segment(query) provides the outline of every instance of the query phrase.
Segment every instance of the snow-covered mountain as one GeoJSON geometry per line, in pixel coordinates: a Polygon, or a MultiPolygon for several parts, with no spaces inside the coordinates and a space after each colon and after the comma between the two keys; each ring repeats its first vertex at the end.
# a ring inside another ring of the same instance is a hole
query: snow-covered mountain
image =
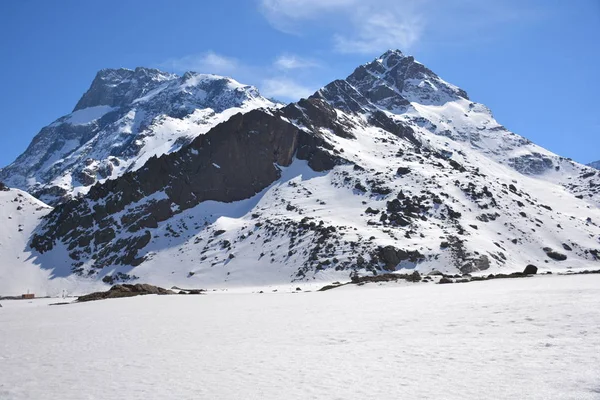
{"type": "Polygon", "coordinates": [[[61,204],[46,217],[31,241],[39,265],[107,282],[139,278],[157,284],[211,287],[226,285],[260,285],[300,281],[347,279],[351,272],[368,273],[416,268],[426,272],[434,269],[455,273],[472,273],[522,270],[526,264],[536,264],[541,270],[600,267],[600,172],[552,153],[511,132],[496,122],[488,108],[469,99],[466,93],[399,51],[389,51],[374,61],[358,68],[346,79],[332,82],[309,98],[282,108],[260,109],[235,115],[172,153],[150,158],[143,166],[91,188],[85,197],[61,204]]]}
{"type": "Polygon", "coordinates": [[[599,161],[593,162],[589,164],[588,165],[593,168],[598,169],[600,169],[600,159],[599,161]]]}
{"type": "Polygon", "coordinates": [[[81,194],[85,194],[93,184],[118,177],[127,171],[139,169],[150,157],[176,151],[199,135],[205,133],[217,124],[228,119],[231,115],[260,107],[273,107],[273,103],[261,96],[256,88],[241,84],[232,79],[214,75],[205,75],[189,72],[180,77],[154,69],[136,68],[135,70],[123,69],[107,69],[99,71],[89,89],[79,101],[72,113],[60,118],[40,131],[26,151],[9,166],[0,170],[0,177],[7,185],[28,191],[49,204],[55,204],[81,194]]]}
{"type": "MultiPolygon", "coordinates": [[[[347,79],[332,82],[308,98],[284,107],[259,108],[234,115],[200,135],[145,160],[133,157],[128,172],[90,187],[86,194],[59,205],[45,216],[32,235],[30,260],[56,277],[81,277],[91,282],[136,280],[157,284],[193,287],[258,286],[299,282],[347,280],[353,271],[363,274],[415,268],[421,272],[480,273],[519,271],[531,263],[543,270],[593,268],[600,267],[600,172],[549,152],[499,125],[486,107],[470,100],[466,93],[399,51],[389,51],[374,61],[356,69],[347,79]]],[[[125,90],[108,95],[85,94],[82,107],[95,107],[95,96],[106,98],[106,106],[117,107],[121,99],[145,98],[125,90]]],[[[178,86],[191,76],[168,81],[159,93],[145,91],[147,97],[160,96],[163,91],[178,86]]],[[[155,115],[168,115],[172,102],[156,103],[155,115]]],[[[174,127],[193,113],[166,117],[174,127]]]]}

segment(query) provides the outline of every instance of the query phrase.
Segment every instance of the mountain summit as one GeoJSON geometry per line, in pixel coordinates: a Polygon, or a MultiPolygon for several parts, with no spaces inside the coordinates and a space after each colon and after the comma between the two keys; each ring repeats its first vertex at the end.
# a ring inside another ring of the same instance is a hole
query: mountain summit
{"type": "MultiPolygon", "coordinates": [[[[547,151],[498,124],[487,107],[472,101],[463,90],[447,82],[409,56],[391,50],[371,62],[358,67],[348,78],[331,82],[310,97],[284,107],[259,108],[268,104],[254,89],[221,77],[193,74],[170,78],[137,96],[130,107],[119,104],[130,96],[128,85],[114,92],[95,90],[83,111],[110,108],[100,119],[101,126],[126,127],[128,133],[110,142],[110,156],[125,167],[47,213],[33,232],[27,261],[53,271],[55,277],[76,275],[87,281],[117,282],[138,279],[163,286],[199,287],[258,286],[304,281],[348,280],[351,274],[375,274],[402,270],[464,274],[516,271],[533,264],[542,271],[591,268],[600,262],[600,172],[547,151]],[[134,147],[118,145],[134,131],[134,147]],[[205,104],[210,98],[211,110],[193,108],[205,104]],[[219,124],[205,123],[208,114],[219,124]]],[[[120,72],[108,79],[131,79],[135,72],[120,72]]],[[[72,115],[58,121],[56,126],[72,125],[72,115]]],[[[106,151],[100,144],[93,151],[106,151]]]]}
{"type": "Polygon", "coordinates": [[[374,109],[384,109],[389,112],[400,113],[405,112],[412,102],[424,105],[442,105],[450,101],[461,99],[469,100],[465,91],[444,81],[433,72],[418,62],[411,56],[405,56],[398,50],[390,50],[374,61],[359,67],[345,80],[338,80],[333,82],[317,92],[316,96],[322,97],[341,109],[354,112],[359,110],[366,111],[374,109]]]}
{"type": "Polygon", "coordinates": [[[139,168],[151,157],[173,152],[237,112],[245,112],[260,107],[274,107],[273,103],[261,96],[255,87],[241,84],[231,78],[189,72],[181,76],[147,68],[133,69],[105,69],[98,72],[89,89],[80,99],[72,113],[60,118],[40,131],[26,151],[7,167],[0,170],[0,178],[10,186],[26,190],[49,204],[57,204],[78,195],[85,194],[93,184],[118,177],[127,171],[139,168]]]}

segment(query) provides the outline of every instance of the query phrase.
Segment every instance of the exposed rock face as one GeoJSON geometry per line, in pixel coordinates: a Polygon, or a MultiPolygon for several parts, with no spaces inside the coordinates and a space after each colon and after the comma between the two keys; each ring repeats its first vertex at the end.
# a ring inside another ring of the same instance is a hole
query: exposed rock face
{"type": "Polygon", "coordinates": [[[0,191],[7,191],[10,189],[2,182],[0,182],[0,191]]]}
{"type": "Polygon", "coordinates": [[[98,72],[89,89],[78,102],[73,111],[99,106],[107,106],[116,107],[125,106],[131,103],[145,94],[156,88],[159,83],[176,79],[177,75],[165,73],[156,69],[142,68],[138,68],[132,70],[122,68],[120,69],[104,69],[98,72]]]}
{"type": "Polygon", "coordinates": [[[26,190],[48,203],[54,205],[65,201],[79,194],[86,193],[93,184],[118,177],[129,171],[138,169],[150,158],[175,151],[235,113],[244,112],[261,107],[270,107],[275,105],[261,96],[256,88],[241,84],[229,78],[188,72],[181,77],[154,69],[136,68],[135,70],[121,69],[106,69],[98,73],[90,88],[82,97],[72,113],[59,119],[39,132],[28,148],[13,164],[0,170],[0,178],[12,187],[26,190]]]}
{"type": "Polygon", "coordinates": [[[52,250],[58,240],[67,244],[74,272],[83,274],[83,263],[91,261],[92,272],[111,265],[140,265],[145,259],[137,253],[148,244],[152,237],[148,230],[176,215],[205,201],[230,202],[249,198],[267,187],[281,176],[280,166],[289,166],[294,157],[308,161],[308,165],[315,171],[329,170],[337,164],[343,163],[343,159],[328,152],[326,143],[318,132],[307,133],[281,118],[294,110],[294,106],[272,113],[258,110],[243,114],[238,114],[197,139],[177,153],[150,159],[141,170],[127,173],[123,177],[92,187],[86,198],[73,200],[59,206],[48,216],[44,229],[33,237],[31,246],[42,253],[52,250]]]}
{"type": "Polygon", "coordinates": [[[539,175],[553,168],[554,164],[552,158],[538,153],[532,153],[517,158],[513,158],[509,160],[509,165],[518,171],[524,174],[539,175]]]}

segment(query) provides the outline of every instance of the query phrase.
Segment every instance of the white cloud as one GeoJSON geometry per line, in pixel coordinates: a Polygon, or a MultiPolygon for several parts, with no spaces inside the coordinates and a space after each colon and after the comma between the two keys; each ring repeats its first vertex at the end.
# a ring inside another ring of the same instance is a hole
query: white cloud
{"type": "Polygon", "coordinates": [[[312,19],[324,14],[333,12],[342,11],[350,6],[358,4],[360,0],[260,0],[260,8],[263,14],[273,26],[282,31],[288,33],[296,33],[298,28],[297,22],[301,20],[312,19]]]}
{"type": "Polygon", "coordinates": [[[282,54],[275,60],[274,65],[276,68],[284,70],[303,69],[316,67],[320,66],[318,62],[314,60],[297,56],[298,55],[286,54],[282,54]]]}
{"type": "Polygon", "coordinates": [[[466,39],[478,38],[494,32],[499,25],[509,26],[516,23],[525,23],[539,17],[544,11],[530,2],[519,0],[488,1],[474,0],[330,0],[258,0],[262,13],[272,26],[285,33],[310,35],[314,32],[327,35],[332,41],[334,50],[341,53],[377,54],[392,48],[410,50],[423,41],[461,43],[466,39]]]}
{"type": "Polygon", "coordinates": [[[286,77],[279,77],[277,78],[271,78],[263,80],[260,89],[263,94],[269,97],[285,100],[291,100],[296,101],[301,98],[305,98],[313,94],[315,90],[314,90],[286,77]]]}
{"type": "Polygon", "coordinates": [[[307,26],[306,22],[323,23],[325,27],[334,31],[334,47],[337,51],[345,53],[371,53],[383,51],[392,48],[408,48],[419,39],[422,29],[419,13],[416,12],[415,4],[429,0],[371,0],[367,2],[358,0],[261,0],[261,9],[263,14],[275,28],[287,33],[296,33],[307,26]]]}
{"type": "Polygon", "coordinates": [[[161,68],[166,68],[176,72],[192,71],[202,73],[209,73],[223,75],[232,75],[239,71],[240,67],[240,63],[234,58],[227,57],[216,53],[212,51],[209,51],[204,53],[196,55],[189,55],[179,58],[169,60],[161,64],[161,68]]]}
{"type": "Polygon", "coordinates": [[[402,19],[392,13],[374,14],[357,23],[359,28],[354,36],[344,36],[338,33],[334,37],[335,49],[342,53],[363,53],[370,54],[389,49],[396,48],[406,49],[411,47],[420,37],[422,29],[422,25],[417,16],[412,16],[410,20],[406,18],[402,19]]]}

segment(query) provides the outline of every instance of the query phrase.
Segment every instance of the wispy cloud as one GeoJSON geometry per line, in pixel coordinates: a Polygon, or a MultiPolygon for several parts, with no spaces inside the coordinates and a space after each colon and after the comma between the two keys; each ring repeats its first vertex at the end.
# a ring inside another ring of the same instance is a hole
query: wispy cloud
{"type": "Polygon", "coordinates": [[[392,48],[399,48],[406,49],[412,47],[415,42],[420,38],[422,31],[422,24],[418,16],[405,17],[400,17],[392,13],[377,13],[369,16],[356,23],[358,27],[355,34],[348,35],[334,34],[334,46],[336,50],[342,53],[364,53],[369,54],[392,48]]]}
{"type": "Polygon", "coordinates": [[[492,32],[501,24],[507,25],[519,22],[530,21],[544,12],[530,2],[519,0],[505,0],[501,2],[474,0],[454,0],[450,1],[428,0],[258,0],[260,11],[273,27],[283,32],[299,35],[309,34],[317,29],[329,35],[334,50],[341,53],[376,54],[391,48],[410,50],[426,39],[436,41],[460,40],[492,32]]]}
{"type": "Polygon", "coordinates": [[[357,0],[260,0],[260,8],[263,14],[276,29],[288,33],[301,33],[302,29],[306,27],[306,22],[322,23],[335,31],[332,37],[335,50],[345,53],[371,53],[395,47],[409,48],[419,38],[422,28],[421,19],[414,5],[428,0],[372,0],[368,2],[357,0]]]}
{"type": "Polygon", "coordinates": [[[274,66],[279,69],[286,70],[302,69],[318,67],[320,64],[315,60],[301,57],[296,55],[290,54],[283,54],[278,56],[274,63],[274,66]]]}
{"type": "Polygon", "coordinates": [[[240,64],[237,59],[218,54],[212,51],[208,51],[201,54],[193,55],[187,55],[180,58],[176,58],[168,60],[160,64],[161,67],[176,72],[181,72],[192,71],[202,73],[209,73],[223,75],[233,75],[240,71],[240,64]]]}
{"type": "Polygon", "coordinates": [[[266,96],[286,100],[293,100],[295,101],[310,96],[314,91],[314,90],[295,81],[284,77],[277,78],[269,78],[262,81],[261,86],[261,90],[266,96]]]}
{"type": "Polygon", "coordinates": [[[300,27],[297,22],[304,20],[314,19],[328,13],[342,11],[353,5],[359,4],[359,0],[260,0],[260,10],[273,26],[279,30],[288,33],[298,33],[300,27]]]}

